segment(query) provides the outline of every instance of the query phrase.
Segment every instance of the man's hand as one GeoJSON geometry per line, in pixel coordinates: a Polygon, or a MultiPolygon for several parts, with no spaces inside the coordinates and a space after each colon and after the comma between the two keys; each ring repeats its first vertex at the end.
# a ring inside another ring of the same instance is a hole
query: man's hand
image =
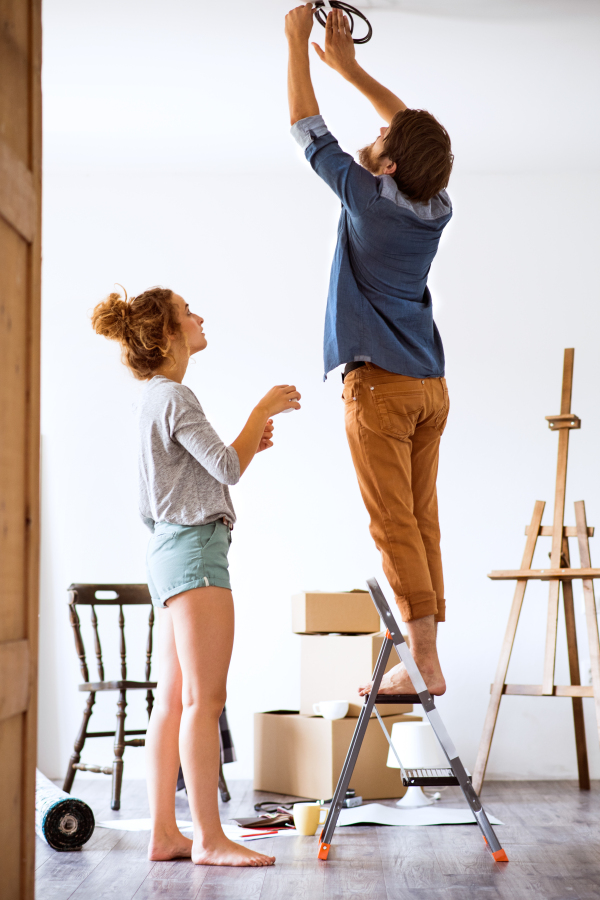
{"type": "Polygon", "coordinates": [[[264,430],[263,434],[256,452],[260,452],[273,446],[273,433],[274,427],[273,420],[269,419],[266,424],[264,430]]]}
{"type": "Polygon", "coordinates": [[[312,45],[319,58],[357,88],[372,104],[379,115],[389,124],[396,113],[407,108],[403,101],[365,72],[356,60],[354,43],[351,35],[349,21],[340,9],[335,8],[327,15],[325,42],[325,51],[313,41],[312,45]]]}
{"type": "Polygon", "coordinates": [[[350,25],[347,18],[340,9],[334,9],[327,15],[324,52],[316,42],[311,43],[320,59],[337,72],[344,75],[348,73],[355,63],[355,47],[350,30],[350,25]]]}
{"type": "Polygon", "coordinates": [[[308,3],[293,9],[285,16],[285,33],[289,43],[299,43],[307,45],[313,26],[313,10],[312,3],[308,3]]]}

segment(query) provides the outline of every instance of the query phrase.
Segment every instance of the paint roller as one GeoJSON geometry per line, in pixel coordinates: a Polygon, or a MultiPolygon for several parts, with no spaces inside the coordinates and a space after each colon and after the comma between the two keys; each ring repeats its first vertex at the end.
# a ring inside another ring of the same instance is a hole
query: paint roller
{"type": "Polygon", "coordinates": [[[347,16],[350,27],[350,32],[353,36],[354,30],[354,17],[359,18],[367,25],[367,31],[366,35],[360,38],[353,38],[354,44],[362,44],[366,43],[371,39],[373,31],[370,23],[364,14],[359,10],[341,0],[316,0],[312,3],[315,10],[315,17],[323,27],[326,27],[327,16],[331,9],[340,9],[347,16]]]}
{"type": "Polygon", "coordinates": [[[73,797],[58,788],[38,770],[36,770],[36,795],[35,799],[36,817],[36,833],[56,851],[70,851],[79,850],[90,838],[94,832],[95,822],[92,810],[84,801],[73,797]]]}

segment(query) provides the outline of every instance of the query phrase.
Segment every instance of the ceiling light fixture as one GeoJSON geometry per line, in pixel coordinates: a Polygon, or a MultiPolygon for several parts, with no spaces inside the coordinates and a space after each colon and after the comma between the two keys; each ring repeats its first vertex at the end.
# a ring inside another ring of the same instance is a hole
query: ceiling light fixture
{"type": "Polygon", "coordinates": [[[350,32],[353,36],[354,28],[354,17],[358,17],[364,21],[367,27],[367,34],[360,38],[353,38],[354,44],[362,44],[366,43],[371,39],[373,32],[371,24],[363,13],[354,7],[340,0],[317,0],[314,2],[315,12],[315,17],[323,27],[326,27],[326,23],[328,12],[332,9],[340,9],[348,18],[350,26],[350,32]]]}

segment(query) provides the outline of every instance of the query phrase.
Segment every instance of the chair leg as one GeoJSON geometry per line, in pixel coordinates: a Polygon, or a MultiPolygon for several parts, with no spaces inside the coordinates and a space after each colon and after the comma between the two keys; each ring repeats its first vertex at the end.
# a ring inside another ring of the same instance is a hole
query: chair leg
{"type": "Polygon", "coordinates": [[[119,699],[117,705],[117,717],[114,750],[115,757],[113,763],[112,795],[111,810],[120,810],[120,800],[123,770],[123,755],[125,747],[125,738],[126,698],[126,691],[122,690],[119,695],[119,699]]]}
{"type": "Polygon", "coordinates": [[[91,692],[88,697],[83,715],[82,723],[74,744],[74,752],[70,759],[67,771],[63,785],[63,792],[70,793],[77,770],[73,768],[74,764],[79,763],[81,756],[81,752],[84,746],[86,740],[88,723],[91,716],[93,707],[95,700],[95,692],[91,692]]]}
{"type": "Polygon", "coordinates": [[[220,792],[221,800],[224,802],[229,802],[231,798],[224,776],[222,763],[220,763],[219,770],[218,787],[220,792]]]}
{"type": "Polygon", "coordinates": [[[152,712],[154,701],[153,691],[148,689],[146,696],[146,701],[148,718],[149,720],[152,712]]]}

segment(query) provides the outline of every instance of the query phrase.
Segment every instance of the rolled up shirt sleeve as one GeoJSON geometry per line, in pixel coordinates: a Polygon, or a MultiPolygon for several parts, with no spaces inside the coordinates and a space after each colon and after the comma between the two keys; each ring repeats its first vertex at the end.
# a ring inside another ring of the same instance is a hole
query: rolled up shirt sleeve
{"type": "Polygon", "coordinates": [[[355,162],[354,158],[340,147],[336,139],[328,130],[321,115],[301,119],[291,127],[292,136],[304,151],[306,158],[314,170],[336,194],[351,216],[359,216],[368,210],[371,205],[379,199],[381,190],[380,179],[355,162]]]}
{"type": "Polygon", "coordinates": [[[324,136],[329,133],[324,121],[321,115],[317,115],[298,120],[291,128],[291,134],[302,149],[306,151],[307,147],[318,137],[324,136]]]}

